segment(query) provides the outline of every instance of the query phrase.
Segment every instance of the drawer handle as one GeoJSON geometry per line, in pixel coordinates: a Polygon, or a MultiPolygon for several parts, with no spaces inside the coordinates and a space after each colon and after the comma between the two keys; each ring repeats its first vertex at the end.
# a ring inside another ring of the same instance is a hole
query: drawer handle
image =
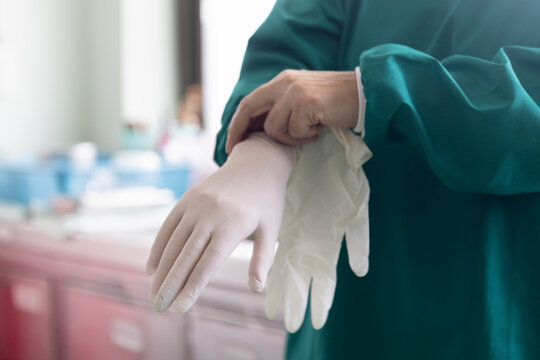
{"type": "Polygon", "coordinates": [[[116,346],[120,348],[136,354],[141,354],[144,348],[143,330],[137,325],[130,321],[123,319],[111,319],[109,326],[109,334],[111,342],[116,346]]]}
{"type": "Polygon", "coordinates": [[[249,360],[253,360],[257,359],[257,355],[255,351],[251,348],[243,345],[230,343],[223,343],[218,346],[219,359],[226,359],[249,360]]]}
{"type": "Polygon", "coordinates": [[[44,300],[41,290],[31,285],[19,282],[15,282],[12,286],[11,292],[13,305],[19,311],[31,314],[40,314],[44,309],[44,300]]]}

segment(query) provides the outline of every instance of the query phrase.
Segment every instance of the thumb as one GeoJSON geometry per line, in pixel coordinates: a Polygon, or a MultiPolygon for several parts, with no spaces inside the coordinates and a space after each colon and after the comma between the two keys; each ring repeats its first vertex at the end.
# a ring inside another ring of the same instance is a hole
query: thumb
{"type": "Polygon", "coordinates": [[[272,234],[259,227],[255,233],[253,250],[249,268],[249,286],[253,292],[260,292],[264,289],[269,271],[274,258],[275,242],[276,244],[277,235],[272,234]]]}

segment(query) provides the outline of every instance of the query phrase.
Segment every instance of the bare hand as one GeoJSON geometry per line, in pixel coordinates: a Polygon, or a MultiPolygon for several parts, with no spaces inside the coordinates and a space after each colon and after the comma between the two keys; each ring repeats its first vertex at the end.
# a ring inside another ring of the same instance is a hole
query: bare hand
{"type": "Polygon", "coordinates": [[[228,134],[226,149],[227,153],[231,152],[233,147],[244,139],[246,135],[257,127],[255,123],[259,123],[267,134],[283,144],[290,145],[299,145],[316,140],[319,132],[326,126],[341,128],[350,128],[355,126],[359,109],[355,71],[325,71],[285,70],[269,82],[262,85],[245,97],[240,103],[237,110],[232,119],[228,134]],[[261,117],[264,121],[261,125],[261,117]]]}

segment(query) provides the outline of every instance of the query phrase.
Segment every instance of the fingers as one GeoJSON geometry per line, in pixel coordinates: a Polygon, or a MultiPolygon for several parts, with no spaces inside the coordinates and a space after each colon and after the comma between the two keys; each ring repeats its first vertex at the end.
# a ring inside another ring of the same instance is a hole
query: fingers
{"type": "Polygon", "coordinates": [[[266,289],[265,306],[266,316],[270,319],[274,319],[276,316],[283,300],[285,293],[286,282],[284,281],[289,275],[289,270],[292,268],[289,263],[289,249],[280,244],[274,257],[273,263],[269,272],[266,289]]]}
{"type": "Polygon", "coordinates": [[[226,241],[227,235],[223,234],[211,239],[207,247],[197,263],[179,294],[176,300],[175,308],[176,312],[181,313],[187,312],[198,298],[202,291],[207,285],[212,277],[225,261],[234,249],[234,245],[239,242],[226,241]]]}
{"type": "Polygon", "coordinates": [[[190,235],[192,233],[194,225],[187,217],[183,217],[170,237],[167,243],[156,269],[152,282],[150,293],[150,301],[154,304],[156,295],[164,280],[172,267],[190,235]]]}
{"type": "Polygon", "coordinates": [[[266,84],[257,88],[251,93],[243,98],[231,120],[228,133],[226,147],[226,152],[230,154],[233,147],[243,139],[250,125],[251,119],[270,111],[274,103],[276,97],[275,88],[272,84],[266,84]]]}
{"type": "Polygon", "coordinates": [[[269,113],[264,120],[264,131],[269,135],[281,143],[293,146],[305,144],[317,140],[316,136],[322,128],[320,112],[310,108],[306,109],[299,104],[304,103],[292,97],[289,93],[282,91],[288,85],[283,76],[278,76],[268,83],[264,84],[242,99],[231,121],[229,128],[226,145],[226,152],[230,154],[234,146],[243,140],[250,129],[260,129],[260,116],[266,113],[269,113]],[[292,108],[298,109],[297,116],[291,119],[292,108]],[[257,123],[254,127],[253,122],[257,123]]]}
{"type": "Polygon", "coordinates": [[[172,258],[167,258],[167,262],[162,269],[158,267],[152,286],[152,294],[156,294],[154,297],[154,306],[157,311],[165,311],[176,297],[179,291],[184,285],[185,280],[199,259],[207,244],[209,239],[209,234],[199,228],[195,228],[187,241],[178,241],[180,250],[172,254],[172,258]],[[159,272],[160,277],[156,278],[159,272]]]}
{"type": "Polygon", "coordinates": [[[146,266],[146,271],[148,275],[153,275],[157,268],[165,248],[168,242],[180,221],[183,213],[182,203],[178,202],[166,218],[164,222],[159,230],[152,246],[146,266]]]}
{"type": "Polygon", "coordinates": [[[369,253],[369,221],[366,208],[360,215],[360,217],[348,224],[345,234],[350,267],[357,276],[364,276],[368,273],[369,265],[368,259],[369,253]]]}
{"type": "Polygon", "coordinates": [[[335,274],[320,273],[313,277],[311,288],[311,314],[312,324],[315,329],[321,329],[324,325],[327,319],[329,311],[332,305],[333,298],[336,285],[335,274]]]}
{"type": "Polygon", "coordinates": [[[288,104],[284,103],[280,103],[275,105],[268,114],[264,124],[264,132],[279,142],[286,145],[295,146],[306,144],[318,140],[318,132],[312,132],[314,135],[307,138],[294,138],[289,132],[291,111],[288,104]]]}
{"type": "Polygon", "coordinates": [[[304,272],[297,272],[294,268],[294,271],[290,271],[290,276],[286,279],[286,284],[284,309],[285,327],[291,333],[298,331],[304,320],[307,305],[310,282],[310,276],[304,272]]]}
{"type": "Polygon", "coordinates": [[[302,139],[315,137],[324,127],[318,120],[312,120],[313,117],[308,117],[303,110],[297,111],[293,110],[289,119],[287,132],[292,138],[297,139],[302,139]]]}
{"type": "Polygon", "coordinates": [[[253,292],[260,292],[264,289],[270,267],[271,267],[274,256],[274,247],[277,236],[266,233],[260,228],[255,232],[255,240],[254,240],[252,256],[249,268],[249,286],[253,292]]]}
{"type": "Polygon", "coordinates": [[[289,138],[291,138],[288,134],[288,125],[289,119],[291,115],[291,110],[290,106],[287,102],[287,99],[284,100],[277,103],[272,107],[268,114],[266,118],[263,126],[266,133],[271,137],[283,143],[290,142],[289,138]]]}
{"type": "MultiPolygon", "coordinates": [[[[291,124],[294,110],[292,110],[286,99],[285,101],[275,104],[268,114],[264,123],[264,131],[270,136],[279,142],[286,145],[293,146],[297,146],[316,141],[318,137],[318,133],[322,127],[320,126],[307,127],[303,125],[291,124]],[[294,129],[292,134],[290,129],[294,129]]],[[[306,120],[296,116],[295,121],[300,122],[306,120]]]]}
{"type": "Polygon", "coordinates": [[[360,185],[360,191],[355,200],[360,206],[356,215],[347,225],[345,231],[345,235],[350,267],[356,275],[361,277],[366,275],[369,269],[369,263],[368,259],[369,255],[369,202],[370,190],[368,181],[361,169],[360,169],[363,179],[360,185]]]}
{"type": "Polygon", "coordinates": [[[279,275],[278,270],[281,266],[274,264],[270,272],[268,279],[267,287],[267,291],[265,299],[265,308],[266,316],[270,319],[274,319],[277,314],[285,293],[285,283],[281,280],[283,280],[279,275]]]}

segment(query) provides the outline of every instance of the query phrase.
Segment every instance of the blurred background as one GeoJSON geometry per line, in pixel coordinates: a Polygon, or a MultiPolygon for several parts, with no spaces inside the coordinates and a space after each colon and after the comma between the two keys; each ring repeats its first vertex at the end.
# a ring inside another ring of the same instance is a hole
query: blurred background
{"type": "Polygon", "coordinates": [[[224,106],[237,80],[248,39],[270,12],[275,0],[0,0],[0,359],[276,359],[281,357],[286,337],[281,322],[265,319],[263,295],[250,293],[247,286],[247,270],[251,249],[249,241],[242,243],[218,273],[189,314],[155,313],[147,299],[151,280],[144,272],[146,257],[159,226],[178,198],[190,187],[214,171],[213,149],[224,106]]]}

